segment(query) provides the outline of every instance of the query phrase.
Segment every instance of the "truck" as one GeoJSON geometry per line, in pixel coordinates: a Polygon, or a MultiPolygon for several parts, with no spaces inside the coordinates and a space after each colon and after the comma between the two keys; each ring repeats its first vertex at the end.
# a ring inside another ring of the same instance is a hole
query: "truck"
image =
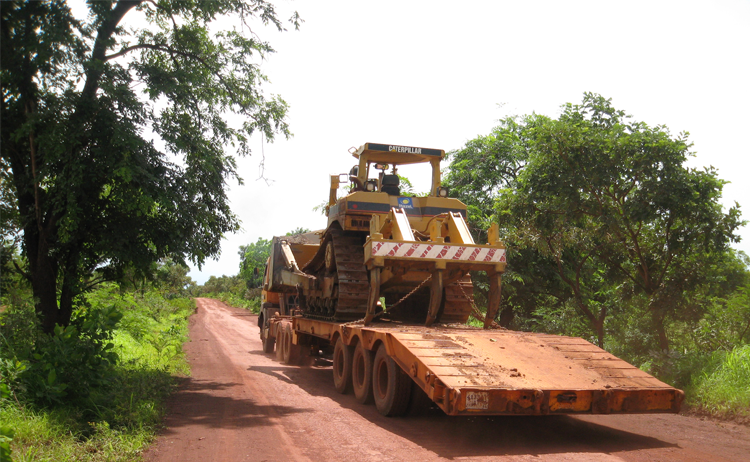
{"type": "Polygon", "coordinates": [[[359,161],[347,174],[331,175],[329,199],[325,209],[328,223],[324,230],[274,238],[264,276],[261,311],[258,320],[263,350],[289,365],[301,357],[326,351],[332,354],[333,383],[338,393],[352,393],[360,403],[374,403],[382,415],[399,417],[415,406],[435,405],[449,415],[543,415],[589,413],[605,414],[678,412],[685,394],[581,338],[506,330],[494,322],[501,299],[502,276],[507,266],[505,245],[501,242],[497,223],[490,226],[485,243],[475,243],[466,221],[467,208],[441,184],[440,162],[446,154],[443,150],[408,146],[367,143],[349,152],[359,161]],[[411,164],[429,164],[432,172],[430,193],[421,197],[402,194],[398,167],[411,164]],[[475,306],[470,271],[485,271],[489,281],[489,294],[485,313],[475,306]],[[347,195],[337,197],[341,184],[349,185],[347,195]],[[466,324],[471,316],[479,321],[476,328],[466,324]]]}

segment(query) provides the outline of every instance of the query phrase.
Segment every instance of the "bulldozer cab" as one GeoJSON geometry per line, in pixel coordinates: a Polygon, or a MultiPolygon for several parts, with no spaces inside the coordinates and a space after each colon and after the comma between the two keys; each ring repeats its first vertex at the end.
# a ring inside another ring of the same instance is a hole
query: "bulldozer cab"
{"type": "Polygon", "coordinates": [[[440,196],[440,162],[445,155],[445,150],[425,148],[371,143],[367,143],[352,152],[353,156],[359,160],[358,164],[350,173],[351,180],[358,190],[373,192],[377,191],[396,196],[400,195],[400,182],[397,172],[397,166],[402,165],[422,163],[429,163],[432,168],[432,182],[430,195],[440,196]],[[371,170],[379,170],[377,179],[371,178],[371,170]]]}

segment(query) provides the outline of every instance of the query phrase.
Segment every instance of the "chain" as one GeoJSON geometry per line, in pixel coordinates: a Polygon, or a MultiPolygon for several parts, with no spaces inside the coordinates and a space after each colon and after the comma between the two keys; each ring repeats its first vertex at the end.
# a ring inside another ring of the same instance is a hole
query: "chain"
{"type": "MultiPolygon", "coordinates": [[[[424,279],[420,284],[407,294],[398,301],[389,307],[387,307],[388,313],[392,313],[393,310],[400,304],[412,295],[419,290],[431,279],[431,275],[424,279]]],[[[361,318],[361,319],[349,322],[344,324],[344,326],[353,325],[359,324],[364,322],[365,318],[361,318]]],[[[373,321],[387,312],[381,311],[373,316],[373,321]]]]}
{"type": "MultiPolygon", "coordinates": [[[[471,298],[465,293],[463,286],[459,283],[457,283],[461,291],[464,296],[470,303],[472,307],[472,311],[471,315],[478,321],[483,322],[486,317],[482,315],[482,313],[471,298]]],[[[494,320],[491,320],[490,327],[494,329],[501,329],[505,330],[505,328],[496,323],[494,320]]]]}

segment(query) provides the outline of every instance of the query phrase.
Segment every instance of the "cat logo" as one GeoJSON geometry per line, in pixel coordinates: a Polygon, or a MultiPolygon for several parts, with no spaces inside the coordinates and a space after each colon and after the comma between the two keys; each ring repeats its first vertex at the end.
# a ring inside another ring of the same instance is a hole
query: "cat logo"
{"type": "Polygon", "coordinates": [[[398,204],[400,208],[405,209],[412,209],[414,208],[413,204],[412,199],[411,197],[400,197],[398,200],[398,204]]]}
{"type": "Polygon", "coordinates": [[[389,151],[392,152],[404,153],[413,154],[422,154],[422,149],[420,148],[411,147],[403,146],[395,146],[391,145],[390,147],[389,145],[389,151]]]}

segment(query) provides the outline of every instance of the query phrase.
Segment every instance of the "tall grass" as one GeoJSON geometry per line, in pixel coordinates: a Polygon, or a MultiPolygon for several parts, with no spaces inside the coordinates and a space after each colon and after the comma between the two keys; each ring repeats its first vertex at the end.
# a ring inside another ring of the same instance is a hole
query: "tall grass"
{"type": "Polygon", "coordinates": [[[720,353],[723,357],[718,366],[694,378],[693,396],[695,401],[703,410],[716,415],[727,417],[750,417],[750,345],[738,346],[726,353],[720,353]]]}
{"type": "MultiPolygon", "coordinates": [[[[9,377],[8,371],[13,372],[13,358],[2,357],[5,367],[0,367],[1,380],[11,386],[12,397],[0,400],[0,427],[10,426],[14,432],[11,444],[13,461],[139,461],[142,452],[154,438],[164,416],[166,399],[176,384],[175,375],[186,374],[189,370],[181,346],[187,338],[187,318],[194,310],[194,301],[184,298],[166,299],[156,292],[147,292],[141,295],[122,293],[114,286],[104,286],[89,296],[86,309],[92,312],[115,309],[122,313],[122,318],[108,341],[114,345],[108,350],[117,354],[117,361],[107,370],[104,383],[91,388],[90,394],[73,399],[67,395],[57,403],[35,400],[34,390],[24,382],[25,369],[15,370],[15,377],[9,377]]],[[[13,320],[4,313],[0,320],[0,334],[7,338],[7,321],[28,330],[28,324],[18,320],[24,313],[15,312],[13,320]]],[[[7,356],[15,350],[6,348],[2,353],[7,356]]],[[[27,361],[29,370],[39,366],[27,361]]]]}

